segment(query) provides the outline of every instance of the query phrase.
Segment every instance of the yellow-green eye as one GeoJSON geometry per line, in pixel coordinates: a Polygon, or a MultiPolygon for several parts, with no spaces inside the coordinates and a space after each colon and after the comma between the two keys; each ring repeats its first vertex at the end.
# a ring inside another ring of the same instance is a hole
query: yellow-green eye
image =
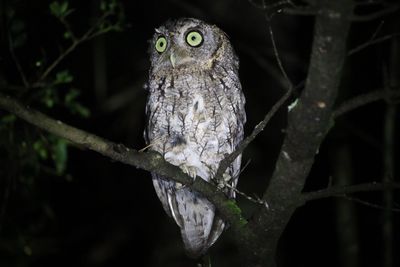
{"type": "Polygon", "coordinates": [[[164,52],[166,49],[167,45],[167,41],[165,37],[164,36],[160,36],[157,40],[155,46],[156,51],[160,53],[164,52]]]}
{"type": "Polygon", "coordinates": [[[186,36],[186,41],[189,45],[193,47],[197,47],[201,45],[203,41],[203,37],[201,33],[198,31],[190,31],[186,36]]]}

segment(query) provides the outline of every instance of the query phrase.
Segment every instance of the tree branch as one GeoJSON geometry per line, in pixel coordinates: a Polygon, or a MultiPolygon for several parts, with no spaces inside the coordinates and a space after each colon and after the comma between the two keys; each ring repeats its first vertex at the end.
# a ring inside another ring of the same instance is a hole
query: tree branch
{"type": "Polygon", "coordinates": [[[376,90],[365,94],[360,95],[346,101],[341,104],[335,109],[333,113],[333,117],[336,118],[348,112],[363,106],[371,103],[377,101],[387,98],[393,98],[400,97],[400,92],[399,88],[393,88],[392,90],[388,91],[381,89],[376,90]]]}
{"type": "Polygon", "coordinates": [[[315,16],[317,13],[318,9],[314,7],[310,6],[298,6],[294,7],[283,8],[283,13],[289,15],[308,16],[315,16]]]}
{"type": "Polygon", "coordinates": [[[400,36],[400,33],[392,33],[394,34],[389,34],[375,39],[373,38],[372,38],[368,41],[348,51],[348,56],[350,56],[372,45],[378,44],[385,41],[390,40],[399,36],[400,36]]]}
{"type": "Polygon", "coordinates": [[[160,153],[153,152],[140,152],[112,142],[69,125],[49,117],[40,112],[25,106],[15,99],[0,93],[0,108],[5,110],[36,126],[57,136],[67,139],[73,143],[97,152],[115,161],[123,163],[167,177],[175,181],[189,186],[209,199],[217,208],[222,218],[228,221],[234,231],[236,236],[240,242],[247,243],[247,239],[251,236],[250,230],[246,226],[247,222],[242,216],[240,208],[236,205],[234,201],[227,198],[224,193],[215,186],[198,177],[194,180],[186,174],[178,167],[166,162],[160,153]]]}
{"type": "Polygon", "coordinates": [[[256,125],[251,134],[241,141],[236,150],[231,153],[224,158],[220,163],[219,167],[216,173],[215,177],[222,177],[226,170],[231,164],[244,150],[264,129],[270,120],[290,96],[293,90],[290,88],[273,106],[270,111],[266,114],[264,118],[260,123],[256,125]]]}
{"type": "Polygon", "coordinates": [[[331,126],[332,112],[340,82],[343,66],[346,56],[346,41],[351,21],[347,20],[353,11],[353,2],[349,0],[321,0],[319,5],[320,9],[316,16],[313,45],[310,64],[305,88],[289,113],[286,135],[269,185],[262,198],[269,204],[269,209],[261,208],[257,211],[253,219],[250,223],[252,228],[256,229],[259,237],[265,245],[262,251],[256,251],[270,261],[274,258],[277,242],[296,208],[298,200],[320,145],[331,126]]]}
{"type": "Polygon", "coordinates": [[[385,16],[389,14],[394,13],[399,10],[400,6],[400,5],[396,4],[392,4],[394,5],[389,5],[379,11],[366,15],[355,15],[351,16],[351,20],[357,22],[362,22],[374,20],[385,16]]]}
{"type": "MultiPolygon", "coordinates": [[[[268,28],[274,52],[275,57],[277,61],[278,66],[283,76],[288,88],[287,92],[275,103],[271,109],[265,116],[263,120],[258,124],[254,128],[252,133],[243,140],[240,143],[236,149],[221,161],[216,173],[216,180],[222,180],[223,175],[226,170],[231,164],[244,150],[263,130],[266,126],[270,120],[290,96],[292,93],[294,88],[292,83],[287,74],[280,59],[279,53],[276,44],[272,28],[270,23],[268,28]]],[[[260,200],[263,204],[267,206],[266,202],[260,200]]]]}
{"type": "Polygon", "coordinates": [[[378,183],[374,182],[372,183],[366,183],[354,185],[340,186],[332,186],[325,189],[309,192],[302,193],[300,200],[298,203],[300,207],[301,206],[310,201],[315,200],[332,197],[344,196],[348,194],[352,194],[357,193],[366,192],[383,191],[389,189],[400,189],[400,183],[378,183]]]}
{"type": "Polygon", "coordinates": [[[75,50],[77,46],[98,36],[109,32],[115,28],[112,25],[108,27],[103,29],[99,29],[99,26],[106,21],[109,16],[113,15],[113,11],[107,11],[96,21],[94,25],[87,30],[80,38],[76,37],[67,21],[63,18],[59,18],[60,21],[64,26],[71,36],[72,42],[69,47],[54,60],[44,71],[33,85],[33,87],[41,87],[43,82],[47,77],[59,64],[62,61],[73,51],[75,50]]]}

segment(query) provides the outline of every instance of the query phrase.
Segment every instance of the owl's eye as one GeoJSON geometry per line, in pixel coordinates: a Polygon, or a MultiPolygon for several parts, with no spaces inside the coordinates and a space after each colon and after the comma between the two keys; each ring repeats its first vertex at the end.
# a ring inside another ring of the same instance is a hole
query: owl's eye
{"type": "Polygon", "coordinates": [[[203,38],[202,34],[198,31],[190,31],[186,36],[186,41],[189,45],[193,47],[197,47],[201,45],[203,42],[203,38]]]}
{"type": "Polygon", "coordinates": [[[156,51],[160,53],[164,52],[166,49],[167,45],[167,41],[165,37],[164,36],[160,36],[157,40],[155,46],[156,51]]]}

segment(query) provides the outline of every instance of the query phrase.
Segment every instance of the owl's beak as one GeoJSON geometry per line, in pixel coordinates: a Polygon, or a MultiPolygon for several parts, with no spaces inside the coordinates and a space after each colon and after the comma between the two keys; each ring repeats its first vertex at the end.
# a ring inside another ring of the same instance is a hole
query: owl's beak
{"type": "Polygon", "coordinates": [[[170,57],[170,61],[172,65],[173,69],[174,67],[175,69],[176,59],[174,52],[171,52],[170,57]]]}

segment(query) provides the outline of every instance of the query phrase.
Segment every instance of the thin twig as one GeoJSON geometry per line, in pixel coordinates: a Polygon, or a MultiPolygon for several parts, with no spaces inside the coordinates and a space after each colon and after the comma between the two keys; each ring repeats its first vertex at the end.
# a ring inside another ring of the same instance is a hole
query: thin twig
{"type": "Polygon", "coordinates": [[[14,51],[14,46],[10,33],[8,32],[9,50],[12,58],[16,66],[20,76],[25,88],[28,88],[29,86],[29,82],[28,82],[25,74],[14,51]]]}
{"type": "Polygon", "coordinates": [[[231,153],[222,160],[216,173],[215,177],[222,177],[225,171],[230,165],[244,150],[257,136],[258,134],[262,132],[270,120],[290,96],[292,92],[292,89],[289,89],[273,106],[270,111],[266,114],[264,118],[260,123],[256,125],[251,134],[241,141],[236,150],[231,153]]]}
{"type": "Polygon", "coordinates": [[[62,17],[58,17],[60,22],[63,24],[68,33],[69,33],[72,40],[74,42],[78,41],[78,38],[77,38],[72,30],[72,27],[71,26],[65,18],[64,16],[60,16],[62,17]]]}
{"type": "Polygon", "coordinates": [[[357,22],[364,22],[374,20],[382,17],[387,15],[391,13],[394,13],[399,10],[400,6],[400,5],[391,5],[379,11],[366,15],[355,15],[351,16],[350,20],[357,22]]]}
{"type": "Polygon", "coordinates": [[[239,174],[239,176],[244,172],[249,165],[251,161],[251,159],[249,159],[245,164],[243,167],[241,167],[239,174]]]}
{"type": "Polygon", "coordinates": [[[396,37],[400,36],[400,33],[394,33],[392,34],[386,35],[373,40],[372,39],[350,50],[349,50],[347,55],[350,56],[372,45],[378,44],[385,41],[390,40],[396,37]]]}
{"type": "Polygon", "coordinates": [[[253,5],[255,7],[266,12],[269,12],[274,11],[270,14],[267,15],[270,16],[271,16],[278,12],[280,12],[286,8],[286,6],[289,6],[293,8],[297,6],[290,0],[285,0],[277,1],[267,4],[265,0],[262,0],[260,4],[255,2],[254,0],[249,0],[249,3],[253,5]]]}
{"type": "Polygon", "coordinates": [[[261,0],[261,4],[257,3],[255,3],[257,2],[253,0],[249,0],[249,3],[255,7],[259,9],[264,10],[266,9],[266,5],[265,0],[261,0]]]}
{"type": "Polygon", "coordinates": [[[399,88],[392,88],[392,90],[388,91],[380,89],[364,94],[355,97],[351,99],[344,102],[335,109],[333,113],[333,117],[336,118],[348,112],[358,108],[376,101],[384,99],[388,97],[391,98],[400,97],[400,93],[399,88]]]}
{"type": "MultiPolygon", "coordinates": [[[[89,40],[100,35],[108,32],[114,28],[111,26],[105,29],[97,30],[99,26],[103,23],[108,16],[112,15],[112,12],[105,12],[90,29],[85,32],[79,39],[73,35],[72,42],[70,46],[62,53],[60,54],[58,58],[54,60],[52,64],[45,70],[37,81],[34,85],[35,88],[43,85],[41,84],[54,69],[58,66],[61,61],[73,51],[76,47],[84,42],[89,40]]],[[[69,24],[62,20],[59,21],[65,26],[67,30],[70,30],[69,24]]]]}
{"type": "Polygon", "coordinates": [[[337,196],[339,197],[343,197],[348,200],[353,201],[366,206],[381,210],[391,211],[396,212],[400,212],[400,209],[391,207],[390,208],[380,205],[376,204],[366,201],[359,199],[360,198],[350,197],[345,195],[343,196],[337,196]]]}
{"type": "Polygon", "coordinates": [[[242,196],[251,202],[265,206],[267,208],[269,208],[268,203],[264,200],[258,197],[255,198],[250,196],[243,192],[238,190],[238,189],[233,186],[229,184],[224,184],[224,186],[229,188],[231,189],[238,194],[242,196]]]}
{"type": "Polygon", "coordinates": [[[307,6],[303,7],[287,8],[285,8],[283,10],[283,14],[290,15],[307,16],[315,16],[317,13],[317,9],[313,7],[307,6]]]}
{"type": "Polygon", "coordinates": [[[400,189],[400,183],[382,183],[372,182],[370,183],[366,183],[353,185],[343,186],[335,186],[329,187],[325,189],[320,190],[311,192],[306,192],[302,194],[301,199],[302,201],[299,202],[299,206],[303,205],[304,203],[309,201],[332,197],[338,196],[342,196],[355,193],[367,192],[382,191],[389,188],[392,189],[400,189]]]}
{"type": "Polygon", "coordinates": [[[366,6],[375,5],[382,4],[383,0],[379,0],[373,1],[375,0],[370,0],[366,1],[362,0],[362,2],[360,1],[355,1],[355,5],[358,6],[366,6]]]}
{"type": "Polygon", "coordinates": [[[80,40],[73,42],[63,53],[59,55],[59,57],[55,60],[53,62],[43,73],[37,81],[37,82],[34,83],[33,87],[38,87],[42,86],[42,83],[46,78],[60,62],[74,50],[81,42],[80,40]]]}
{"type": "Polygon", "coordinates": [[[291,90],[293,89],[293,85],[286,72],[284,68],[281,60],[280,57],[275,40],[274,34],[272,28],[271,23],[269,23],[268,28],[268,29],[270,36],[274,53],[277,63],[281,72],[288,84],[288,88],[291,90]]]}
{"type": "Polygon", "coordinates": [[[272,28],[269,24],[269,32],[273,46],[274,52],[279,68],[288,84],[288,89],[286,93],[275,103],[269,112],[265,115],[264,119],[260,123],[256,125],[251,134],[241,141],[237,148],[231,153],[224,158],[220,163],[215,176],[219,181],[218,177],[223,177],[223,174],[226,170],[231,164],[257,136],[261,131],[263,131],[266,126],[270,120],[291,95],[293,90],[293,86],[286,72],[280,59],[279,53],[276,45],[272,29],[272,28]]]}

